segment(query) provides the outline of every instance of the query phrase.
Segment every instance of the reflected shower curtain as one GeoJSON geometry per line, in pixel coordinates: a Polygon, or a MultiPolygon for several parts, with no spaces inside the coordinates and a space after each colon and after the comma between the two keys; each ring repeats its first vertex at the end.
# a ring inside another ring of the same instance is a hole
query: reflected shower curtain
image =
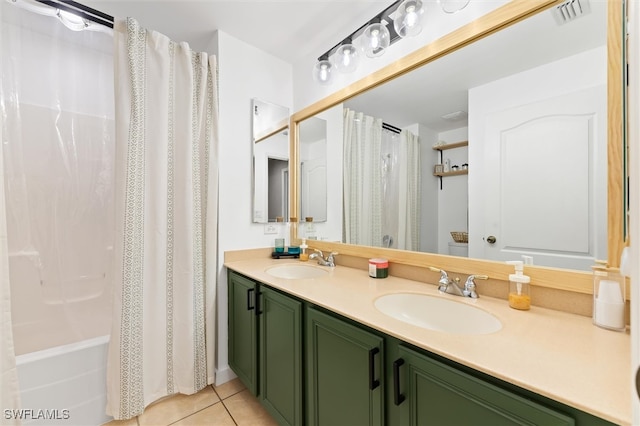
{"type": "Polygon", "coordinates": [[[344,243],[419,251],[420,193],[420,153],[418,136],[403,129],[399,135],[383,129],[383,121],[351,110],[344,109],[344,160],[343,239],[344,243]]]}
{"type": "Polygon", "coordinates": [[[357,244],[371,246],[382,246],[382,208],[384,207],[382,197],[382,177],[381,154],[382,120],[371,117],[345,108],[344,113],[344,142],[343,146],[344,154],[343,187],[343,241],[348,244],[357,244]]]}
{"type": "Polygon", "coordinates": [[[400,134],[398,160],[399,167],[398,170],[398,209],[397,248],[407,250],[418,251],[420,248],[419,240],[420,236],[420,177],[421,166],[420,161],[420,149],[418,136],[406,130],[402,130],[400,134]]]}
{"type": "Polygon", "coordinates": [[[162,397],[176,393],[193,394],[214,381],[216,245],[218,175],[217,156],[217,76],[215,56],[191,51],[188,45],[175,43],[162,34],[145,30],[132,18],[115,22],[116,92],[116,236],[116,283],[113,326],[109,350],[107,413],[118,419],[127,419],[141,414],[145,406],[162,397]]]}

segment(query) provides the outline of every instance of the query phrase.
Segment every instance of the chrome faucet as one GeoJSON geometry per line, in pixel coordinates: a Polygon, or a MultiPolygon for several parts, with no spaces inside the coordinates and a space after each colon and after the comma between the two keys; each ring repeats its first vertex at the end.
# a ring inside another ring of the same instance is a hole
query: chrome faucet
{"type": "Polygon", "coordinates": [[[439,272],[441,275],[438,284],[439,282],[438,291],[445,293],[452,294],[457,296],[468,297],[475,299],[479,297],[476,291],[475,279],[481,279],[485,280],[489,278],[487,275],[469,275],[462,289],[459,285],[460,279],[451,280],[448,276],[447,272],[441,269],[433,267],[429,267],[429,269],[435,272],[439,272]]]}
{"type": "Polygon", "coordinates": [[[317,259],[317,264],[324,266],[335,267],[335,261],[334,257],[339,254],[336,252],[331,252],[325,259],[323,252],[315,248],[313,253],[309,255],[309,259],[317,259]]]}

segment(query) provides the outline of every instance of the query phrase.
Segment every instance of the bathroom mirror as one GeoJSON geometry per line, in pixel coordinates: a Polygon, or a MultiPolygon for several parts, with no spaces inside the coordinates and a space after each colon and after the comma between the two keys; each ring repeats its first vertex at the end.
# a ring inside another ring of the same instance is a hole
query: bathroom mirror
{"type": "Polygon", "coordinates": [[[252,119],[253,139],[252,143],[253,161],[253,206],[252,218],[254,223],[261,223],[274,222],[278,216],[288,217],[289,181],[289,144],[288,127],[289,109],[281,106],[262,101],[258,99],[252,99],[252,119]]]}
{"type": "MultiPolygon", "coordinates": [[[[546,10],[555,2],[541,1],[527,4],[512,2],[426,46],[416,54],[408,56],[362,80],[295,114],[292,121],[301,122],[330,107],[343,106],[364,111],[398,127],[410,126],[419,123],[426,128],[423,134],[431,137],[425,148],[432,159],[423,170],[422,176],[433,181],[431,188],[438,188],[429,196],[438,197],[458,179],[473,179],[475,171],[487,165],[479,162],[485,152],[473,153],[472,141],[463,149],[475,159],[473,164],[465,157],[458,161],[468,161],[468,175],[442,178],[443,192],[439,188],[439,178],[433,177],[433,167],[440,161],[438,152],[431,147],[448,136],[448,143],[468,140],[470,124],[442,121],[441,116],[458,111],[468,112],[470,121],[478,115],[468,107],[469,87],[481,88],[491,82],[505,80],[510,76],[575,55],[577,51],[564,51],[560,49],[590,43],[578,48],[582,52],[590,51],[599,60],[594,87],[601,86],[596,96],[600,100],[609,88],[609,103],[619,105],[621,91],[612,85],[620,70],[619,29],[621,13],[617,2],[591,2],[592,12],[563,26],[556,25],[551,10],[546,10]],[[462,79],[467,86],[452,92],[437,92],[438,87],[447,87],[454,79],[462,79]],[[464,53],[477,46],[482,48],[481,62],[469,63],[464,53]],[[581,21],[589,24],[590,31],[588,35],[571,34],[572,25],[582,26],[581,21]],[[536,33],[540,21],[564,35],[550,39],[549,29],[536,33]],[[500,73],[487,77],[484,73],[488,64],[495,64],[500,73]],[[509,41],[517,42],[516,50],[503,55],[498,53],[505,50],[509,41]],[[615,19],[611,19],[608,31],[606,24],[607,7],[614,10],[615,19]],[[410,92],[401,92],[404,80],[413,80],[410,92]],[[529,36],[509,35],[522,27],[529,32],[529,36]],[[427,103],[418,104],[410,93],[420,94],[427,103]],[[500,38],[503,46],[489,47],[493,38],[500,38]],[[410,114],[402,113],[404,104],[412,106],[410,114]],[[535,62],[537,54],[546,55],[542,62],[535,62]],[[614,41],[607,51],[607,37],[614,41]],[[431,111],[432,116],[417,115],[431,111]]],[[[615,125],[622,120],[617,107],[607,109],[606,104],[601,106],[598,114],[605,117],[603,125],[589,124],[591,129],[606,127],[608,115],[608,134],[602,133],[583,154],[587,156],[587,170],[579,170],[575,175],[588,176],[589,183],[582,186],[594,191],[579,201],[594,207],[593,218],[589,219],[590,233],[586,239],[600,239],[598,257],[609,258],[609,263],[615,267],[622,240],[620,200],[621,166],[614,161],[621,148],[620,131],[615,125]],[[614,166],[607,168],[603,160],[607,155],[614,166]]],[[[486,263],[476,254],[471,261],[459,262],[448,256],[425,257],[411,251],[402,256],[403,263],[422,263],[430,259],[473,273],[490,268],[495,275],[495,262],[486,263]]],[[[463,210],[461,224],[437,230],[440,235],[455,231],[464,231],[467,212],[463,210]]],[[[344,253],[361,253],[363,248],[344,243],[339,250],[344,253]]],[[[560,162],[563,168],[572,169],[577,159],[564,157],[560,162]]],[[[557,68],[554,78],[564,82],[569,75],[557,68]]],[[[578,269],[572,265],[554,265],[554,271],[578,269]]],[[[330,241],[342,240],[342,236],[334,233],[325,237],[330,241]]],[[[329,154],[340,149],[329,139],[329,154]]],[[[473,200],[474,185],[465,185],[469,190],[469,201],[473,200]]],[[[471,240],[474,220],[469,218],[471,240]]],[[[481,241],[491,235],[483,233],[479,235],[481,241]]],[[[372,253],[383,253],[384,249],[371,249],[372,253]]],[[[469,214],[478,206],[470,203],[469,214]]],[[[540,176],[545,176],[545,167],[540,167],[540,176]]],[[[422,199],[422,206],[434,199],[422,199]]],[[[390,250],[388,257],[400,257],[390,250]]],[[[545,164],[547,168],[555,164],[555,160],[545,164]]],[[[437,253],[443,254],[441,242],[437,253]]],[[[499,162],[494,172],[500,173],[499,162]]],[[[571,201],[574,194],[563,198],[571,201]]],[[[536,102],[527,99],[524,105],[536,102]]],[[[556,153],[551,150],[547,153],[551,157],[556,153]]],[[[529,83],[534,92],[537,85],[529,83]]],[[[551,273],[546,280],[553,281],[551,273]]],[[[580,73],[571,75],[573,80],[580,73]]],[[[556,96],[567,94],[561,91],[556,96]]]]}
{"type": "Polygon", "coordinates": [[[301,122],[298,128],[299,136],[299,162],[301,195],[300,196],[300,220],[310,222],[326,222],[327,218],[327,131],[326,119],[315,116],[301,122]]]}

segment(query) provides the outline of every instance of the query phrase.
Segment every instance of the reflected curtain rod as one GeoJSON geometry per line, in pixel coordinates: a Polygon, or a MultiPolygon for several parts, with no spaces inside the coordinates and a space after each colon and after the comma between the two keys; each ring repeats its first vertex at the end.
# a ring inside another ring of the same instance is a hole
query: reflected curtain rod
{"type": "Polygon", "coordinates": [[[114,17],[79,3],[72,0],[35,0],[38,2],[49,6],[58,9],[74,14],[87,20],[110,28],[114,28],[114,17]]]}
{"type": "Polygon", "coordinates": [[[398,134],[401,133],[402,130],[399,128],[383,122],[382,124],[382,128],[393,132],[398,134]]]}

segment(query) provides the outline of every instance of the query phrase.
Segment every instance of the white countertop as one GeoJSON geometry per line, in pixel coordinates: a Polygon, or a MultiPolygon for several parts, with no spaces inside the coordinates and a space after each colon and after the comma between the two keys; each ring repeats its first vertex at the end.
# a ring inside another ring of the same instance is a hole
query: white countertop
{"type": "Polygon", "coordinates": [[[530,311],[520,311],[509,308],[507,301],[483,296],[476,300],[449,295],[439,295],[436,286],[391,276],[385,279],[370,278],[367,271],[341,266],[326,268],[329,272],[325,277],[313,279],[278,279],[265,272],[269,267],[291,263],[300,264],[299,260],[273,260],[269,258],[254,258],[250,260],[225,261],[225,266],[244,275],[424,349],[459,363],[565,404],[618,424],[631,424],[631,385],[630,334],[602,329],[593,325],[591,318],[532,306],[530,311]],[[471,304],[495,315],[502,323],[502,329],[495,333],[484,335],[459,335],[432,331],[397,320],[382,313],[375,308],[374,303],[379,296],[401,292],[420,293],[453,299],[458,302],[471,304]]]}

